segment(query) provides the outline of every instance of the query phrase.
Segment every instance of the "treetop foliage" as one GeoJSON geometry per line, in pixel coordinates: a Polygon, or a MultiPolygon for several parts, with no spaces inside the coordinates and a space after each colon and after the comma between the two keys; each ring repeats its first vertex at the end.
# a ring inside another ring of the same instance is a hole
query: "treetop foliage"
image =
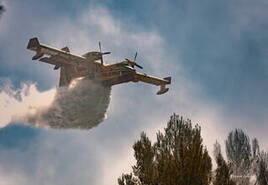
{"type": "Polygon", "coordinates": [[[256,158],[260,153],[259,143],[257,139],[255,137],[252,141],[252,152],[253,158],[256,158]]]}
{"type": "Polygon", "coordinates": [[[237,129],[231,132],[230,132],[226,141],[226,152],[229,162],[234,173],[233,178],[236,181],[237,185],[246,185],[250,184],[250,177],[256,176],[256,181],[255,185],[268,185],[268,154],[265,152],[260,150],[259,143],[255,137],[250,145],[250,139],[241,129],[237,129]]]}
{"type": "Polygon", "coordinates": [[[221,152],[221,148],[220,144],[216,141],[216,142],[214,145],[214,156],[217,164],[217,168],[215,171],[215,176],[213,180],[213,185],[235,185],[235,183],[231,178],[232,172],[230,166],[224,159],[221,152]]]}
{"type": "Polygon", "coordinates": [[[234,131],[230,132],[227,138],[226,143],[226,152],[228,160],[232,163],[232,167],[236,175],[240,175],[247,174],[250,169],[251,165],[251,160],[252,156],[251,149],[250,140],[248,136],[240,129],[235,129],[234,131]]]}
{"type": "Polygon", "coordinates": [[[256,173],[258,185],[268,185],[268,153],[266,152],[261,152],[258,158],[257,165],[257,173],[256,173]]]}
{"type": "Polygon", "coordinates": [[[268,153],[260,150],[258,141],[255,137],[250,143],[250,138],[240,128],[230,132],[225,143],[226,148],[227,162],[223,157],[220,144],[216,141],[214,145],[214,155],[217,165],[216,170],[212,172],[212,166],[211,159],[201,137],[201,127],[197,124],[193,126],[190,119],[184,119],[178,115],[174,114],[170,118],[163,132],[158,131],[156,135],[157,139],[153,143],[146,135],[146,133],[142,132],[139,140],[135,142],[133,146],[136,163],[132,168],[131,174],[123,174],[118,180],[119,185],[213,185],[249,185],[252,176],[256,176],[256,181],[254,185],[268,185],[268,153]]]}
{"type": "Polygon", "coordinates": [[[207,149],[202,145],[201,130],[200,126],[196,125],[193,127],[190,120],[185,120],[177,115],[173,114],[171,117],[163,133],[158,131],[157,136],[157,141],[153,145],[144,132],[142,133],[140,138],[133,146],[135,153],[136,163],[133,167],[133,174],[124,174],[118,180],[119,185],[128,185],[132,184],[151,185],[208,185],[211,180],[211,172],[212,164],[207,149]]]}

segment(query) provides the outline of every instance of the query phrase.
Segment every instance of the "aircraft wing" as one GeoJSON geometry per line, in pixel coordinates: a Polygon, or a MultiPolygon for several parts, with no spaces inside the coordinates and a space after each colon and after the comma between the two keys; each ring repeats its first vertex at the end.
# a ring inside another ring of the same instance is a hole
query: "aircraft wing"
{"type": "Polygon", "coordinates": [[[55,56],[48,57],[44,57],[38,60],[45,63],[48,63],[56,66],[55,67],[54,69],[58,69],[59,67],[69,65],[73,65],[71,66],[76,65],[74,66],[78,65],[76,61],[71,61],[71,62],[66,59],[65,58],[58,55],[53,55],[55,56]]]}
{"type": "Polygon", "coordinates": [[[36,52],[36,55],[31,58],[34,60],[40,59],[40,61],[44,62],[58,66],[65,65],[72,65],[76,66],[80,63],[82,63],[87,62],[86,58],[83,57],[78,55],[72,54],[70,53],[69,48],[65,47],[60,50],[59,49],[44,45],[40,44],[37,38],[32,38],[31,40],[30,38],[27,48],[28,49],[36,52]],[[47,55],[51,57],[44,57],[42,56],[47,55]]]}
{"type": "Polygon", "coordinates": [[[158,86],[160,86],[160,90],[157,93],[157,95],[160,95],[165,93],[170,89],[165,86],[171,83],[171,77],[161,78],[156,77],[141,73],[137,72],[135,74],[135,79],[136,81],[140,81],[151,84],[158,86]]]}

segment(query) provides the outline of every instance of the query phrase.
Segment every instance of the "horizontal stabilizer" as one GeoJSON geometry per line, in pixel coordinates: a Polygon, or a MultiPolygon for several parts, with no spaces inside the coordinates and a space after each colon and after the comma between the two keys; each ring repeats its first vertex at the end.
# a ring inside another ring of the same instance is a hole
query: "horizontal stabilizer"
{"type": "Polygon", "coordinates": [[[36,60],[42,57],[43,57],[44,53],[42,53],[38,50],[37,49],[36,56],[35,54],[32,58],[32,60],[36,60]]]}
{"type": "Polygon", "coordinates": [[[53,65],[57,65],[58,63],[53,60],[51,60],[51,58],[54,59],[51,57],[44,57],[39,60],[40,61],[46,63],[52,64],[53,65]]]}
{"type": "Polygon", "coordinates": [[[157,93],[157,95],[161,95],[165,93],[170,89],[168,88],[166,88],[165,85],[161,85],[160,88],[160,89],[157,93]]]}
{"type": "Polygon", "coordinates": [[[50,64],[59,66],[68,65],[69,63],[68,61],[61,57],[57,55],[53,55],[55,56],[48,57],[44,57],[39,60],[42,62],[48,63],[50,64]]]}

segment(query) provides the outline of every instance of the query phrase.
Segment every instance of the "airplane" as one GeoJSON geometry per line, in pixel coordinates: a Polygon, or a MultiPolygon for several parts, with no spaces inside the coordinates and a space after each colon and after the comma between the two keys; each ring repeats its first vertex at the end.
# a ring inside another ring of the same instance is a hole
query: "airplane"
{"type": "Polygon", "coordinates": [[[61,49],[54,48],[46,45],[40,44],[38,38],[35,37],[29,40],[27,47],[27,49],[37,52],[32,58],[32,60],[38,60],[42,62],[54,65],[54,70],[60,69],[60,76],[59,85],[60,87],[69,85],[73,79],[82,77],[86,77],[95,82],[100,83],[106,86],[111,86],[123,83],[130,82],[142,82],[160,86],[160,90],[157,92],[157,96],[165,93],[170,89],[165,86],[171,83],[171,77],[161,78],[156,77],[152,76],[136,71],[135,67],[142,69],[144,68],[136,63],[137,51],[135,55],[134,60],[130,60],[126,58],[124,61],[118,63],[110,64],[104,64],[103,56],[112,53],[110,52],[102,52],[101,48],[101,44],[99,41],[99,51],[91,51],[81,55],[82,56],[71,53],[69,48],[65,47],[61,49]]]}

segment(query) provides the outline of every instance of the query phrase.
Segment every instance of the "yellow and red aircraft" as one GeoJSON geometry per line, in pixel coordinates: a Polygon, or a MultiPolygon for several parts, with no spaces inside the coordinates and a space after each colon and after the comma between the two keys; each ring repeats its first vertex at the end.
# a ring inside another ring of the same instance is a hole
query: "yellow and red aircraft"
{"type": "Polygon", "coordinates": [[[126,59],[121,62],[113,64],[104,64],[103,59],[103,55],[109,54],[112,52],[102,52],[100,41],[99,46],[100,51],[92,51],[88,52],[82,56],[70,53],[69,47],[65,47],[61,49],[54,48],[46,45],[40,44],[37,38],[33,38],[29,40],[27,48],[36,52],[36,55],[32,57],[32,60],[35,60],[39,59],[39,61],[55,65],[54,70],[60,69],[60,77],[59,86],[68,86],[73,79],[81,77],[86,77],[94,81],[102,84],[108,86],[129,82],[138,82],[140,81],[158,86],[160,86],[160,90],[157,92],[157,96],[165,93],[170,89],[165,86],[171,83],[171,77],[161,78],[154,77],[143,73],[137,72],[134,67],[143,68],[134,61],[136,61],[137,53],[136,53],[133,61],[126,59]]]}

